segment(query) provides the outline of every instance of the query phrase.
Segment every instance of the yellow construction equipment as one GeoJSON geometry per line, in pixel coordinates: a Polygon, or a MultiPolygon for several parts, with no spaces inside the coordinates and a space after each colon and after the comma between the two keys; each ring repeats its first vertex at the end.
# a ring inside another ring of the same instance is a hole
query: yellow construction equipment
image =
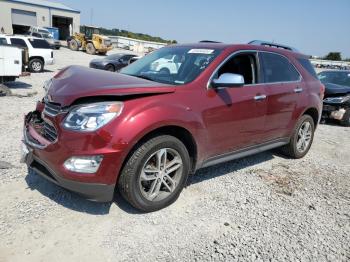
{"type": "Polygon", "coordinates": [[[111,39],[107,37],[100,34],[99,28],[91,26],[80,26],[80,33],[75,33],[68,41],[68,46],[71,50],[76,51],[80,49],[84,50],[89,54],[94,54],[98,53],[104,55],[113,48],[111,41],[111,39]]]}

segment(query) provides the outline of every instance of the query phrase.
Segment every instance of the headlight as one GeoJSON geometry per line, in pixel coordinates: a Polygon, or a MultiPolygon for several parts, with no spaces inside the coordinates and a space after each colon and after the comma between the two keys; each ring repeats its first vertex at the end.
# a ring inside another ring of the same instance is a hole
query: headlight
{"type": "Polygon", "coordinates": [[[342,97],[329,97],[325,99],[324,98],[324,102],[331,103],[343,103],[349,100],[350,100],[350,96],[346,96],[342,97]]]}
{"type": "Polygon", "coordinates": [[[121,114],[123,107],[123,102],[100,102],[102,103],[97,103],[85,105],[73,108],[65,119],[63,125],[66,129],[78,131],[94,131],[107,124],[113,119],[121,114]]]}

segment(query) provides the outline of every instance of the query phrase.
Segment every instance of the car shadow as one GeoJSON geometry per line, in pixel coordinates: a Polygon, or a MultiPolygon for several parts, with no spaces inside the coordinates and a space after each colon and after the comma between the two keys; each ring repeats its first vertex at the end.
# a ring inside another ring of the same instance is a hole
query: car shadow
{"type": "Polygon", "coordinates": [[[28,186],[31,190],[36,190],[42,194],[58,204],[75,211],[89,214],[94,215],[104,215],[108,214],[111,206],[112,202],[108,203],[103,203],[95,202],[87,200],[75,193],[69,191],[49,181],[37,174],[32,170],[28,169],[28,173],[25,179],[28,186]]]}
{"type": "MultiPolygon", "coordinates": [[[[130,205],[121,195],[116,189],[116,191],[113,202],[103,203],[94,202],[86,199],[73,192],[71,192],[49,181],[37,174],[32,170],[28,170],[28,173],[25,179],[30,189],[39,191],[40,193],[54,201],[58,204],[75,211],[95,215],[104,215],[109,214],[110,207],[114,203],[123,211],[130,214],[137,215],[144,214],[145,212],[140,211],[130,205]]],[[[187,182],[187,187],[199,183],[238,171],[242,169],[254,166],[272,159],[276,156],[286,158],[275,150],[271,150],[250,156],[234,160],[198,170],[194,175],[190,175],[187,182]]]]}
{"type": "Polygon", "coordinates": [[[234,172],[250,167],[254,166],[272,159],[276,156],[279,156],[285,158],[285,156],[280,155],[277,151],[273,150],[269,150],[271,151],[267,151],[253,155],[223,163],[201,169],[197,171],[194,175],[190,175],[187,182],[187,186],[192,186],[190,185],[195,184],[212,179],[234,172]]]}
{"type": "Polygon", "coordinates": [[[32,85],[24,82],[18,81],[12,81],[10,82],[3,83],[9,88],[14,89],[28,89],[32,87],[32,85]]]}

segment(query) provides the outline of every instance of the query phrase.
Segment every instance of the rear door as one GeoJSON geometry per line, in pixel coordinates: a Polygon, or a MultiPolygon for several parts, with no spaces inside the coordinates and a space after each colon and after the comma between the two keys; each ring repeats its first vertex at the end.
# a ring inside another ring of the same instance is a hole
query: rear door
{"type": "Polygon", "coordinates": [[[259,52],[259,56],[263,73],[263,82],[264,82],[267,95],[267,106],[265,130],[264,138],[266,141],[281,138],[288,136],[295,123],[293,119],[293,114],[297,107],[298,102],[305,88],[303,83],[301,80],[301,75],[287,57],[281,55],[276,53],[266,52],[259,52]]]}

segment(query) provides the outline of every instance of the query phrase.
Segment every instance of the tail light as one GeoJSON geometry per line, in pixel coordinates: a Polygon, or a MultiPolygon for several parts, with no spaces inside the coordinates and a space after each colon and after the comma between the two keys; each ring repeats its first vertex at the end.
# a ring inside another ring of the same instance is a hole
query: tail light
{"type": "Polygon", "coordinates": [[[321,85],[320,92],[320,96],[323,101],[325,91],[325,87],[322,83],[321,85]]]}

